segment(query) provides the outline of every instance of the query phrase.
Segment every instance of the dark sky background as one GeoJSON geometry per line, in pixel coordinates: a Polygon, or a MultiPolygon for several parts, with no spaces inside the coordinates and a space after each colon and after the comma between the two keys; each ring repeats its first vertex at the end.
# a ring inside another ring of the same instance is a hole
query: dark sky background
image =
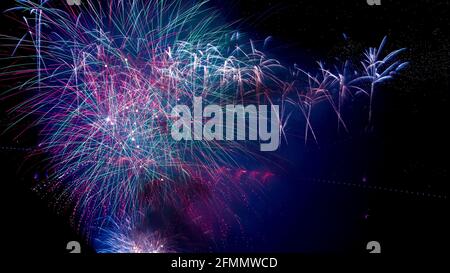
{"type": "MultiPolygon", "coordinates": [[[[408,49],[402,56],[411,63],[410,67],[377,95],[374,128],[369,132],[359,125],[360,117],[349,117],[354,126],[348,135],[324,130],[318,145],[303,145],[303,139],[292,137],[289,146],[283,145],[278,152],[285,170],[267,188],[263,197],[252,200],[255,213],[246,213],[242,219],[246,228],[244,241],[241,233],[231,234],[225,245],[215,250],[231,252],[313,252],[365,253],[365,244],[373,239],[380,242],[384,253],[436,253],[445,249],[448,242],[448,209],[443,207],[448,204],[448,195],[449,107],[448,103],[449,77],[448,3],[444,1],[394,1],[382,0],[382,6],[368,6],[365,0],[341,1],[275,1],[259,0],[227,1],[213,0],[208,4],[218,9],[226,22],[235,22],[234,26],[254,40],[263,40],[268,36],[273,36],[267,52],[287,65],[295,64],[313,70],[316,61],[335,62],[335,57],[359,56],[366,47],[378,45],[384,35],[388,36],[387,50],[404,47],[408,49]],[[350,38],[344,42],[343,32],[350,38]]],[[[36,247],[43,253],[64,253],[66,242],[79,239],[63,216],[57,216],[47,203],[30,190],[31,176],[19,170],[24,154],[21,150],[34,140],[11,141],[11,135],[3,134],[0,138],[1,197],[3,240],[4,249],[23,252],[36,247]]],[[[14,26],[3,15],[0,20],[1,33],[14,31],[14,26]]],[[[4,111],[9,107],[0,101],[1,131],[7,126],[8,118],[4,111]]],[[[8,7],[8,1],[2,1],[1,8],[8,7]]],[[[336,121],[323,122],[323,128],[336,121]]]]}

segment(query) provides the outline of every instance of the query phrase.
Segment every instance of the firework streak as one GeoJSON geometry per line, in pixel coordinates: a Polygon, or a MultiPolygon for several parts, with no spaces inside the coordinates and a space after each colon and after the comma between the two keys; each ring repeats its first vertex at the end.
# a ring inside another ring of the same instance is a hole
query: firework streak
{"type": "MultiPolygon", "coordinates": [[[[62,5],[60,1],[17,1],[17,6],[7,11],[17,16],[25,30],[17,37],[1,36],[3,47],[7,47],[9,56],[3,56],[3,60],[13,63],[0,71],[1,79],[19,79],[21,84],[2,93],[2,99],[15,96],[27,97],[10,111],[15,117],[14,128],[30,118],[34,121],[27,128],[37,128],[39,132],[38,147],[31,156],[45,156],[40,168],[48,170],[49,177],[35,188],[51,197],[58,211],[71,215],[71,223],[90,242],[94,242],[99,252],[161,252],[177,250],[164,239],[172,235],[154,229],[143,228],[153,211],[163,215],[168,207],[187,218],[205,234],[214,237],[216,233],[224,234],[226,223],[236,218],[229,204],[235,201],[245,202],[247,192],[263,186],[273,174],[249,141],[176,141],[171,137],[170,128],[174,121],[171,111],[178,104],[192,105],[193,97],[200,97],[204,104],[280,105],[280,139],[286,138],[285,129],[292,111],[299,111],[305,118],[304,138],[317,140],[310,118],[315,104],[326,103],[335,111],[339,125],[346,128],[341,112],[342,105],[352,96],[369,96],[370,104],[379,84],[389,79],[407,64],[396,60],[401,49],[382,57],[383,40],[380,47],[367,50],[361,63],[354,65],[348,60],[338,69],[327,70],[320,62],[317,74],[295,67],[289,68],[258,50],[258,44],[218,22],[216,12],[205,7],[205,3],[186,5],[181,1],[136,0],[84,1],[81,6],[62,5]],[[249,169],[237,162],[244,156],[261,163],[260,170],[249,169]]],[[[369,110],[369,123],[373,117],[369,110]]]]}

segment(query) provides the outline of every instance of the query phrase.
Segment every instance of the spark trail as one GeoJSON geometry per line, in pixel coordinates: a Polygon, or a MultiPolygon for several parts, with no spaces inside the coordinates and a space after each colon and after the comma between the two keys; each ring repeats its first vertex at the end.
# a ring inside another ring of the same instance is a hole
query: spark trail
{"type": "Polygon", "coordinates": [[[22,96],[26,98],[10,110],[15,120],[11,127],[18,127],[31,118],[33,124],[27,124],[25,129],[39,128],[39,144],[31,156],[43,156],[47,159],[39,164],[50,173],[47,181],[39,186],[40,190],[52,194],[55,206],[71,215],[72,224],[90,241],[96,240],[97,234],[108,234],[111,245],[119,244],[118,248],[110,249],[100,248],[100,252],[165,251],[158,243],[152,244],[157,233],[145,234],[128,232],[144,220],[141,212],[168,202],[179,209],[188,208],[186,213],[193,217],[202,210],[194,210],[193,200],[207,200],[200,203],[220,218],[232,199],[244,199],[245,192],[240,182],[251,172],[250,185],[266,182],[273,174],[267,166],[258,171],[245,169],[238,159],[244,156],[263,163],[264,159],[247,142],[229,141],[201,141],[179,142],[173,140],[168,129],[174,120],[170,113],[175,105],[192,103],[194,97],[201,97],[204,104],[280,104],[281,135],[286,138],[284,131],[290,115],[289,104],[300,110],[305,118],[305,142],[311,135],[317,141],[310,118],[315,104],[327,102],[336,114],[339,125],[346,126],[340,111],[346,97],[361,93],[373,98],[376,85],[391,78],[398,71],[405,67],[406,63],[395,60],[401,49],[380,58],[385,39],[378,49],[369,49],[366,53],[362,68],[346,63],[343,70],[331,71],[321,63],[317,75],[297,67],[289,68],[258,50],[258,44],[218,20],[216,12],[206,7],[205,2],[186,6],[182,1],[136,0],[84,1],[82,6],[70,6],[50,1],[17,1],[17,6],[8,10],[8,14],[18,14],[24,30],[19,37],[1,36],[2,46],[9,49],[10,56],[2,56],[2,60],[13,63],[0,71],[0,78],[20,80],[21,84],[1,93],[2,100],[22,96]],[[126,228],[119,225],[108,233],[103,229],[108,221],[103,219],[127,219],[126,228]]]}

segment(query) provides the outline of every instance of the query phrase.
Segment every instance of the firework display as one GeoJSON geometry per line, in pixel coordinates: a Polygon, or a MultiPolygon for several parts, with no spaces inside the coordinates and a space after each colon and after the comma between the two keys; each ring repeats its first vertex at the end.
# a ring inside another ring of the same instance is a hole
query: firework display
{"type": "Polygon", "coordinates": [[[303,127],[303,142],[321,142],[312,117],[316,105],[324,105],[332,111],[337,122],[336,130],[349,130],[342,110],[357,97],[367,98],[367,126],[371,126],[374,114],[372,108],[380,86],[392,79],[409,64],[402,59],[403,48],[388,53],[384,49],[387,39],[383,38],[380,45],[361,52],[362,60],[340,60],[331,65],[320,62],[315,70],[280,61],[264,52],[265,45],[270,42],[270,37],[259,41],[222,22],[217,13],[203,2],[193,4],[185,1],[135,0],[83,1],[83,5],[62,5],[56,1],[26,1],[17,1],[6,13],[17,17],[23,29],[16,37],[1,35],[0,42],[9,54],[0,57],[10,66],[0,72],[1,80],[14,79],[21,83],[1,93],[1,100],[25,97],[9,111],[15,121],[9,127],[38,131],[39,139],[36,148],[28,153],[27,160],[44,157],[36,167],[36,172],[44,172],[48,175],[32,188],[51,203],[58,213],[68,216],[73,227],[99,253],[121,252],[152,253],[186,251],[178,244],[178,231],[170,231],[167,214],[184,219],[211,241],[226,236],[230,226],[240,222],[232,206],[246,202],[248,194],[263,192],[266,184],[270,183],[278,170],[271,161],[271,154],[260,149],[262,138],[234,138],[235,127],[221,118],[216,125],[223,125],[222,134],[232,128],[230,138],[197,139],[196,126],[207,122],[213,115],[205,115],[206,108],[195,109],[195,98],[201,99],[203,105],[255,105],[255,109],[277,109],[269,115],[262,116],[253,131],[265,129],[281,142],[277,146],[289,145],[289,127],[303,127]],[[174,139],[171,129],[181,117],[172,111],[179,104],[193,109],[192,116],[192,126],[193,139],[174,139]],[[293,115],[301,115],[303,123],[289,119],[293,115]],[[155,224],[155,219],[162,219],[163,224],[155,224]]]}

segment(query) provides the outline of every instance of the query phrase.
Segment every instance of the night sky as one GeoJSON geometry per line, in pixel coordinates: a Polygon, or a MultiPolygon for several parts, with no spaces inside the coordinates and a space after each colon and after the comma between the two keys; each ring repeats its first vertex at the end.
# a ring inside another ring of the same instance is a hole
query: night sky
{"type": "MultiPolygon", "coordinates": [[[[313,70],[318,60],[331,64],[338,59],[358,57],[365,48],[378,45],[384,36],[388,36],[387,51],[403,47],[408,49],[402,56],[410,62],[410,66],[377,94],[373,126],[369,129],[361,125],[366,116],[349,116],[351,127],[348,133],[327,130],[327,123],[335,124],[335,120],[325,121],[318,144],[310,143],[305,145],[303,139],[297,137],[294,127],[289,145],[283,144],[274,163],[282,166],[276,177],[264,191],[264,195],[252,197],[253,213],[238,207],[245,216],[241,219],[246,230],[244,235],[240,232],[231,233],[226,242],[211,251],[239,252],[366,253],[365,244],[373,239],[380,242],[384,253],[437,253],[447,248],[448,236],[448,204],[449,100],[449,70],[448,3],[435,1],[394,1],[382,0],[382,6],[368,6],[365,0],[341,1],[272,1],[260,0],[226,1],[212,0],[208,5],[217,9],[222,16],[221,20],[228,23],[254,40],[263,40],[269,36],[273,37],[266,52],[287,65],[297,65],[313,70]]],[[[33,164],[23,164],[27,149],[37,144],[32,132],[17,140],[13,139],[14,131],[0,135],[0,154],[3,248],[12,251],[22,252],[37,248],[43,253],[65,253],[66,242],[73,240],[82,241],[72,228],[63,214],[59,215],[49,206],[44,198],[31,191],[33,164]]],[[[11,119],[6,113],[12,103],[0,101],[0,131],[4,131],[11,119]]],[[[15,33],[14,24],[2,14],[0,25],[1,33],[15,33]]],[[[2,90],[15,83],[0,80],[2,90]]],[[[1,1],[1,10],[12,5],[12,1],[1,1]]]]}

